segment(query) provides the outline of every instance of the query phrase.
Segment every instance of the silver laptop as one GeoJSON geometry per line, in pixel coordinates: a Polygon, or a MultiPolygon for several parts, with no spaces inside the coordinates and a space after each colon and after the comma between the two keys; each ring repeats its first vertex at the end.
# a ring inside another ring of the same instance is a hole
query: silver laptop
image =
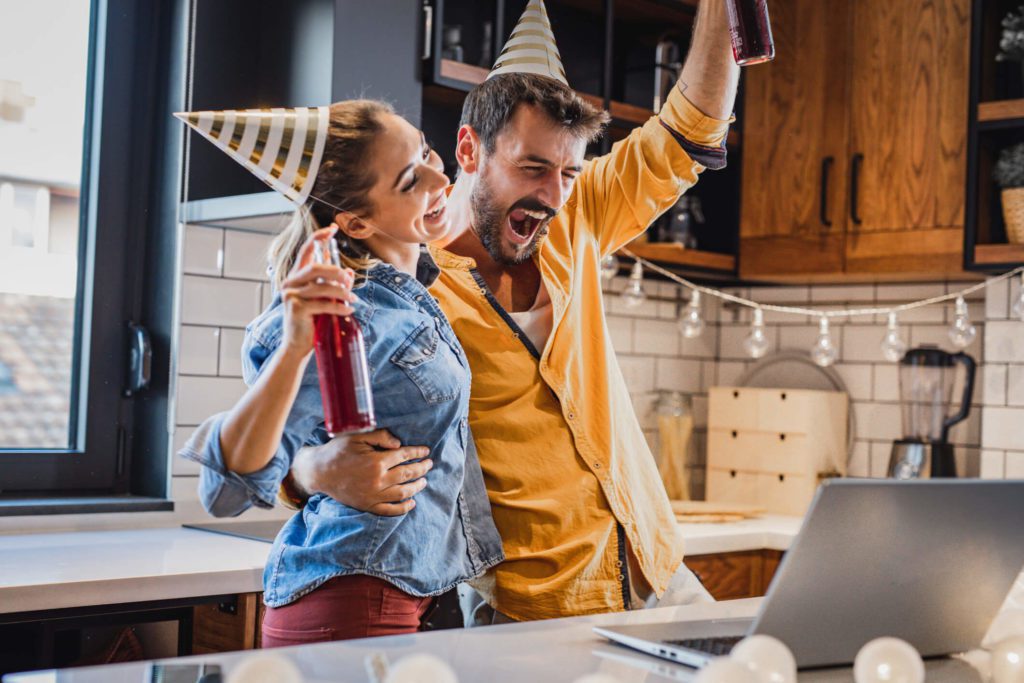
{"type": "Polygon", "coordinates": [[[800,532],[781,563],[756,618],[595,628],[597,633],[617,643],[676,662],[699,668],[749,634],[768,634],[781,640],[791,649],[800,668],[850,664],[863,644],[877,637],[894,636],[910,642],[924,657],[945,655],[977,648],[1024,566],[1024,481],[937,480],[923,481],[867,480],[832,480],[820,487],[800,532]]]}

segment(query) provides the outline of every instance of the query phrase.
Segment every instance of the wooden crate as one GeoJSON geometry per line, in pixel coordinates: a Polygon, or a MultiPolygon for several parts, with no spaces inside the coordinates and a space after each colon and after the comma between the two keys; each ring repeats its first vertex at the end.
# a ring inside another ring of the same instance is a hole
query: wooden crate
{"type": "Polygon", "coordinates": [[[842,392],[716,387],[710,390],[708,432],[707,479],[706,498],[713,501],[754,504],[779,514],[802,515],[811,501],[821,477],[845,475],[847,446],[848,397],[842,392]]]}

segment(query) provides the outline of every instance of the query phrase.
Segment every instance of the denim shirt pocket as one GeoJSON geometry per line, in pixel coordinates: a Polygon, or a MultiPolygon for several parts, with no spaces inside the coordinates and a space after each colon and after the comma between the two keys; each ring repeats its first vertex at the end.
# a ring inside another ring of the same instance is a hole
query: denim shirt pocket
{"type": "Polygon", "coordinates": [[[424,321],[414,329],[390,359],[393,364],[401,369],[418,388],[428,404],[437,404],[453,400],[459,395],[461,387],[457,377],[442,362],[438,362],[439,354],[439,334],[435,327],[424,321]]]}

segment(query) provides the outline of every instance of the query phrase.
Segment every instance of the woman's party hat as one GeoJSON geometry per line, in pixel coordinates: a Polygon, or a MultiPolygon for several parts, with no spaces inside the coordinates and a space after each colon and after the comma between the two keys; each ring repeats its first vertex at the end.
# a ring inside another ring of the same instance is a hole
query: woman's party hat
{"type": "Polygon", "coordinates": [[[550,77],[568,86],[567,80],[544,4],[543,0],[529,0],[528,4],[487,78],[509,73],[529,73],[550,77]]]}
{"type": "Polygon", "coordinates": [[[267,184],[298,205],[305,203],[314,184],[326,141],[330,118],[328,106],[312,108],[210,111],[175,113],[177,117],[216,145],[267,184]]]}

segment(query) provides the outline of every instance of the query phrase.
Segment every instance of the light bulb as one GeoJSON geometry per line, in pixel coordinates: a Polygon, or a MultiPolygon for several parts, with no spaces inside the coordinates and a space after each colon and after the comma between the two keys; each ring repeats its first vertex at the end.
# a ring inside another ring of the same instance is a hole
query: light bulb
{"type": "Polygon", "coordinates": [[[699,337],[702,333],[705,327],[704,321],[701,315],[701,293],[697,290],[693,290],[691,297],[689,302],[683,311],[678,323],[681,334],[688,339],[693,339],[699,337]]]}
{"type": "Polygon", "coordinates": [[[838,349],[834,343],[831,336],[829,326],[829,320],[827,316],[822,316],[819,325],[819,335],[816,343],[811,352],[811,356],[815,363],[821,367],[829,367],[834,363],[838,356],[838,349]]]}
{"type": "Polygon", "coordinates": [[[781,641],[773,637],[765,635],[754,635],[743,639],[736,645],[730,653],[730,658],[744,664],[758,676],[761,683],[797,683],[797,668],[794,656],[789,648],[781,641]]]}
{"type": "Polygon", "coordinates": [[[872,640],[863,646],[856,656],[854,664],[854,678],[857,683],[922,683],[925,679],[925,669],[921,656],[913,646],[898,638],[885,637],[872,640]]]}
{"type": "Polygon", "coordinates": [[[618,274],[620,265],[619,259],[613,254],[609,254],[602,259],[600,263],[600,272],[602,280],[610,280],[618,274]]]}
{"type": "Polygon", "coordinates": [[[1024,272],[1021,273],[1021,280],[1017,295],[1012,305],[1012,313],[1013,317],[1023,322],[1024,322],[1024,272]]]}
{"type": "Polygon", "coordinates": [[[399,660],[391,666],[383,683],[458,683],[458,678],[453,669],[444,661],[435,655],[426,653],[409,655],[399,660]]]}
{"type": "Polygon", "coordinates": [[[300,670],[289,658],[283,655],[264,651],[258,654],[253,654],[242,660],[232,667],[226,679],[228,683],[303,683],[304,679],[300,670]]]}
{"type": "Polygon", "coordinates": [[[694,679],[694,683],[760,683],[760,677],[744,663],[728,657],[721,657],[714,659],[701,669],[694,679]]]}
{"type": "Polygon", "coordinates": [[[955,346],[962,349],[968,347],[975,339],[977,335],[976,327],[970,321],[968,315],[968,307],[966,302],[962,296],[957,298],[955,306],[955,320],[949,331],[949,337],[955,346]]]}
{"type": "Polygon", "coordinates": [[[636,308],[643,304],[646,299],[646,294],[643,288],[643,270],[641,262],[637,261],[633,266],[626,287],[621,295],[627,308],[636,308]]]}
{"type": "Polygon", "coordinates": [[[888,315],[888,330],[882,342],[881,347],[883,355],[887,361],[895,363],[901,361],[906,352],[907,345],[900,335],[896,313],[891,311],[888,315]]]}
{"type": "Polygon", "coordinates": [[[993,649],[991,661],[992,679],[993,683],[1021,683],[1024,679],[1024,636],[1013,636],[1002,641],[993,649]]]}
{"type": "Polygon", "coordinates": [[[769,342],[764,327],[764,315],[762,309],[758,308],[754,310],[754,320],[752,325],[751,332],[744,342],[744,349],[752,358],[759,359],[766,355],[769,347],[769,342]]]}

